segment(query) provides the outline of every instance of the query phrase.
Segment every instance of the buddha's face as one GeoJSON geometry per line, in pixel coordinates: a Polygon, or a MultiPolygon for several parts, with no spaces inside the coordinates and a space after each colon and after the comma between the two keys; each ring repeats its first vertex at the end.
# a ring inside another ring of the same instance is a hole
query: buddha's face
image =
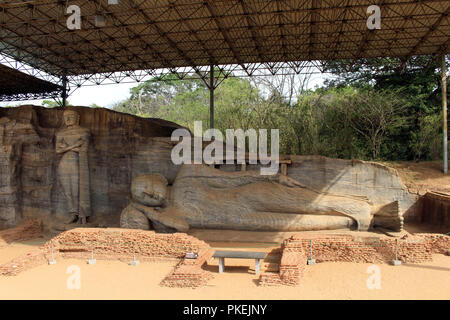
{"type": "Polygon", "coordinates": [[[143,205],[154,207],[160,207],[164,205],[167,197],[167,188],[168,182],[162,175],[158,174],[151,174],[147,175],[140,176],[134,179],[132,183],[131,189],[133,200],[134,200],[143,205]]]}
{"type": "Polygon", "coordinates": [[[63,116],[64,120],[64,123],[69,127],[74,126],[79,124],[79,116],[77,113],[73,112],[65,112],[63,116]]]}
{"type": "Polygon", "coordinates": [[[31,123],[31,119],[33,118],[33,114],[31,110],[24,110],[20,112],[19,113],[17,121],[21,123],[31,123]]]}
{"type": "Polygon", "coordinates": [[[26,124],[28,124],[32,122],[33,116],[35,111],[29,108],[25,108],[27,109],[19,109],[15,117],[19,123],[26,124]]]}

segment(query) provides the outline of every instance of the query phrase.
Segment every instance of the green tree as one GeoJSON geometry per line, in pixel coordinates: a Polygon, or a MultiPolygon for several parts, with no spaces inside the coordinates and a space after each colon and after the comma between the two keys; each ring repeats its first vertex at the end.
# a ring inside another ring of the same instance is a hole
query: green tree
{"type": "MultiPolygon", "coordinates": [[[[60,107],[61,105],[61,101],[51,100],[43,100],[42,104],[41,104],[43,107],[50,108],[60,107]]],[[[66,104],[68,106],[72,106],[68,100],[67,99],[66,104]]]]}

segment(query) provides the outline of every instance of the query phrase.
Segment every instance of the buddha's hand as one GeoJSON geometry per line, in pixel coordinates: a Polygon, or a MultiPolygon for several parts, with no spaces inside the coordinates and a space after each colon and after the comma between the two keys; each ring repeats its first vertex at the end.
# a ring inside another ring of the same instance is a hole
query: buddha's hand
{"type": "Polygon", "coordinates": [[[177,212],[177,208],[171,207],[163,209],[164,208],[155,208],[144,206],[133,201],[133,206],[139,210],[146,215],[149,220],[156,221],[168,227],[175,229],[180,232],[187,232],[189,229],[189,225],[184,218],[177,212]]]}
{"type": "Polygon", "coordinates": [[[87,148],[85,146],[84,141],[80,139],[70,147],[70,150],[75,152],[86,151],[87,151],[87,148]]]}

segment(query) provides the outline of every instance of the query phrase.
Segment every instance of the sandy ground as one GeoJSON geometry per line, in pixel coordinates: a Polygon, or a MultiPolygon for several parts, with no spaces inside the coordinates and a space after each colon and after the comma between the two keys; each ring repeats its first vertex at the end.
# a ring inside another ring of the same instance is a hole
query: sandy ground
{"type": "MultiPolygon", "coordinates": [[[[342,263],[321,263],[314,266],[308,266],[301,285],[297,287],[258,287],[256,281],[258,276],[254,274],[254,262],[250,260],[226,260],[226,273],[218,274],[217,261],[211,260],[205,268],[214,273],[214,279],[210,281],[206,287],[195,289],[165,288],[159,286],[160,281],[172,270],[174,263],[159,262],[143,263],[136,267],[130,266],[123,262],[115,261],[97,261],[97,265],[88,265],[85,260],[61,260],[54,266],[45,265],[26,271],[14,277],[0,277],[0,299],[340,299],[450,299],[450,257],[436,254],[433,262],[416,265],[404,265],[397,267],[384,264],[379,265],[381,289],[368,289],[367,282],[372,275],[367,272],[371,264],[342,263]],[[80,289],[68,289],[67,284],[74,275],[66,272],[72,266],[77,266],[80,271],[80,289]]],[[[0,263],[6,262],[15,256],[25,253],[41,241],[30,241],[25,243],[12,243],[7,247],[0,249],[0,263]]]]}
{"type": "Polygon", "coordinates": [[[423,162],[380,162],[383,164],[396,169],[405,185],[407,187],[414,192],[420,192],[420,194],[424,194],[428,190],[437,191],[450,194],[450,174],[444,175],[442,170],[443,166],[443,161],[425,161],[423,162]]]}

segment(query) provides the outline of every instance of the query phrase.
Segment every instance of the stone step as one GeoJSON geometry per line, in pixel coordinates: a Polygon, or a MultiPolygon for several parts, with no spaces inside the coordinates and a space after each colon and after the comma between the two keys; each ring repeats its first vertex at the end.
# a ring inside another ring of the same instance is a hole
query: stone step
{"type": "Polygon", "coordinates": [[[280,267],[279,263],[264,263],[262,269],[265,272],[271,272],[275,273],[279,272],[280,267]]]}
{"type": "Polygon", "coordinates": [[[279,263],[281,260],[281,254],[271,254],[269,253],[264,260],[265,263],[279,263]]]}

